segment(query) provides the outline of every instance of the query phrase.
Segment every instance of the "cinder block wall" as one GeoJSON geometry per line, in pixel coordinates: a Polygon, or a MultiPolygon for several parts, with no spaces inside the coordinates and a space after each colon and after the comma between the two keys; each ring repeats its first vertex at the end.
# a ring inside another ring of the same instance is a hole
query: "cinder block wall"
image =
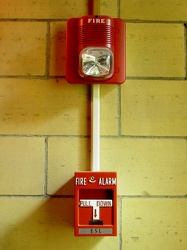
{"type": "Polygon", "coordinates": [[[126,20],[127,26],[127,81],[121,86],[101,86],[101,167],[103,171],[118,171],[118,237],[73,237],[73,176],[75,171],[89,170],[90,160],[90,86],[68,84],[64,79],[65,56],[65,30],[66,20],[71,17],[80,17],[87,14],[87,0],[58,0],[52,1],[36,0],[1,0],[0,5],[0,250],[33,250],[76,249],[89,250],[93,249],[132,250],[187,250],[187,114],[186,47],[187,2],[183,0],[170,1],[156,0],[101,0],[101,13],[126,20]]]}

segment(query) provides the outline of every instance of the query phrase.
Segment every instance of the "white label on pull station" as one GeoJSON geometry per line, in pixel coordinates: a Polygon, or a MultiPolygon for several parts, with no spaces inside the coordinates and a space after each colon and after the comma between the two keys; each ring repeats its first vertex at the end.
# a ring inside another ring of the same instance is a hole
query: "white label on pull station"
{"type": "Polygon", "coordinates": [[[93,207],[93,213],[92,211],[93,216],[93,220],[99,220],[100,218],[100,209],[98,208],[103,207],[112,207],[112,200],[80,200],[80,207],[93,207]]]}
{"type": "Polygon", "coordinates": [[[106,234],[113,234],[113,229],[111,228],[79,228],[79,234],[87,234],[91,235],[92,234],[101,234],[99,235],[106,234]]]}

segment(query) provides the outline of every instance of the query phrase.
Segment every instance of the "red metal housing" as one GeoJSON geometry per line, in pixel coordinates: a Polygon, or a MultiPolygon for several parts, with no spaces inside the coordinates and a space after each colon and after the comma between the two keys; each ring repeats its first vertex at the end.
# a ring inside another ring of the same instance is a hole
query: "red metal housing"
{"type": "Polygon", "coordinates": [[[125,40],[125,22],[118,18],[111,18],[107,16],[89,16],[91,15],[80,18],[72,18],[68,20],[66,30],[66,79],[69,83],[80,84],[91,84],[95,83],[104,84],[120,84],[124,82],[126,78],[126,70],[125,59],[126,55],[125,40]],[[102,47],[109,48],[113,52],[114,58],[114,71],[111,77],[106,79],[104,78],[97,81],[96,79],[88,78],[81,77],[79,73],[79,54],[81,50],[86,47],[102,47]]]}
{"type": "Polygon", "coordinates": [[[76,236],[117,236],[117,190],[116,192],[117,184],[117,177],[115,172],[93,172],[89,171],[87,172],[76,172],[74,177],[75,183],[75,225],[74,230],[76,236]]]}

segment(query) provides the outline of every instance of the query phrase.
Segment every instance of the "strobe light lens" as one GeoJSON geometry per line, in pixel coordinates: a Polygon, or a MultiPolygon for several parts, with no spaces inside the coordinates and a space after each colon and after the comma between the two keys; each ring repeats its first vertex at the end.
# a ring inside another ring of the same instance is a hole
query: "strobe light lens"
{"type": "Polygon", "coordinates": [[[91,47],[87,48],[85,48],[80,52],[79,59],[79,72],[82,77],[89,77],[94,78],[97,80],[103,78],[105,79],[111,77],[113,74],[113,54],[111,50],[107,48],[99,47],[97,48],[91,47]]]}

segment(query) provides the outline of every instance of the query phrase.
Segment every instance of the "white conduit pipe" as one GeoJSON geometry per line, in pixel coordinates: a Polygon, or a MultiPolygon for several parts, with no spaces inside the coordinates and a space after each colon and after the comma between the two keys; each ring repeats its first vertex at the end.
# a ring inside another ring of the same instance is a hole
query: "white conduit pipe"
{"type": "Polygon", "coordinates": [[[100,84],[92,84],[91,89],[92,87],[91,108],[91,171],[100,171],[100,84]]]}

